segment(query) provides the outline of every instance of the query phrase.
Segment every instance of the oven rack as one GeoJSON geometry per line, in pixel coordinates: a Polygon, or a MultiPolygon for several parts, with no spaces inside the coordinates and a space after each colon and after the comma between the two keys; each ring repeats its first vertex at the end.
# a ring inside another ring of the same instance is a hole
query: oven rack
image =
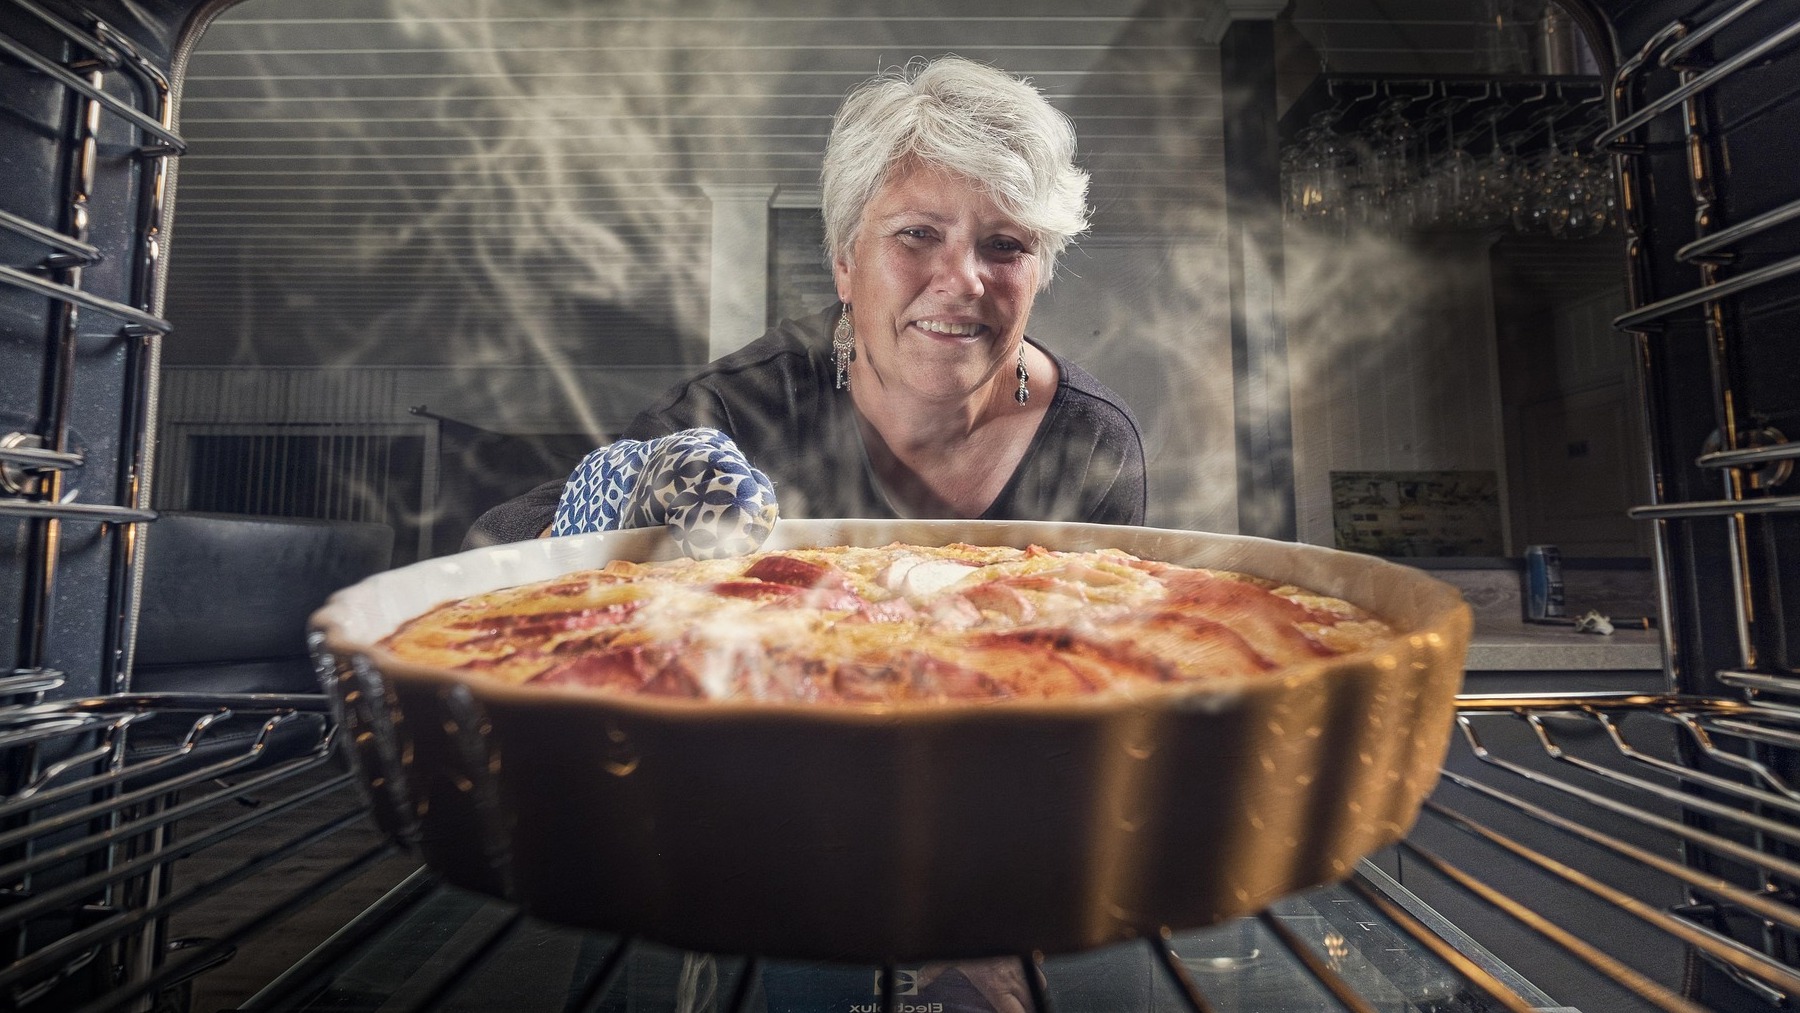
{"type": "MultiPolygon", "coordinates": [[[[1790,884],[1800,881],[1800,782],[1782,766],[1800,744],[1800,710],[1730,698],[1600,693],[1553,696],[1464,696],[1457,716],[1463,754],[1479,762],[1477,771],[1453,762],[1445,770],[1446,785],[1427,804],[1427,814],[1680,941],[1683,956],[1705,960],[1773,1006],[1786,1007],[1800,991],[1793,941],[1800,919],[1790,884]],[[1452,795],[1555,834],[1554,855],[1520,842],[1517,822],[1473,820],[1446,801],[1452,795]],[[1562,849],[1575,841],[1584,855],[1608,857],[1635,876],[1621,887],[1584,872],[1562,849]],[[1761,933],[1762,947],[1746,945],[1726,929],[1754,924],[1761,933]],[[1660,906],[1643,898],[1658,892],[1676,902],[1660,906]]],[[[1656,1009],[1690,1009],[1626,973],[1618,976],[1578,938],[1554,939],[1656,1009]]],[[[1504,906],[1503,889],[1462,883],[1467,874],[1441,867],[1439,871],[1504,906]]],[[[1401,847],[1436,868],[1442,860],[1416,845],[1418,833],[1401,847]]],[[[1523,908],[1511,914],[1555,938],[1561,930],[1531,923],[1541,917],[1523,908]]]]}
{"type": "MultiPolygon", "coordinates": [[[[1800,748],[1800,713],[1732,699],[1595,693],[1463,697],[1445,777],[1410,838],[1348,884],[1361,900],[1466,981],[1471,1009],[1542,1010],[1547,1000],[1505,966],[1522,960],[1505,952],[1497,963],[1434,910],[1446,888],[1520,925],[1617,987],[1630,1008],[1691,1011],[1704,1008],[1679,995],[1680,982],[1630,961],[1646,952],[1616,931],[1619,920],[1641,921],[1680,961],[1687,953],[1714,964],[1778,1007],[1800,992],[1790,945],[1774,955],[1736,941],[1720,926],[1752,922],[1783,938],[1800,928],[1790,884],[1800,877],[1800,782],[1755,757],[1756,748],[1800,748]],[[1560,883],[1603,912],[1597,923],[1545,904],[1538,880],[1560,883]],[[1720,873],[1694,867],[1696,852],[1729,867],[1720,873]],[[1696,812],[1711,818],[1713,829],[1689,825],[1696,812]],[[1683,761],[1683,742],[1703,761],[1683,761]]],[[[0,751],[12,757],[55,751],[57,743],[93,743],[84,752],[40,769],[0,800],[0,879],[11,885],[0,905],[0,931],[25,940],[36,917],[78,906],[90,921],[69,935],[34,942],[0,966],[0,1004],[21,1010],[118,1010],[178,988],[395,851],[390,842],[339,852],[305,883],[205,940],[169,940],[167,921],[190,905],[227,896],[247,880],[370,819],[361,803],[327,807],[318,801],[350,787],[323,696],[226,697],[171,694],[109,697],[0,709],[0,751]],[[192,863],[268,821],[299,819],[277,842],[191,877],[192,863]],[[75,882],[34,891],[34,870],[87,857],[92,872],[75,882]],[[58,989],[96,974],[107,986],[76,1005],[58,989]],[[162,747],[128,747],[126,729],[140,742],[159,726],[162,747]]],[[[422,871],[265,987],[245,1009],[299,1009],[442,884],[422,871]]],[[[1331,941],[1302,937],[1280,919],[1264,913],[1256,930],[1289,952],[1343,1008],[1361,1013],[1378,1008],[1336,969],[1331,941]]],[[[435,983],[416,1009],[446,1005],[533,920],[497,901],[502,910],[460,970],[435,983]]],[[[1145,941],[1185,1008],[1205,1013],[1222,1008],[1182,960],[1180,935],[1145,941]]],[[[574,1008],[597,1009],[640,941],[614,939],[574,1008]]],[[[729,1009],[755,1009],[758,957],[719,958],[737,970],[729,1009]]],[[[1059,1005],[1033,973],[1040,1011],[1059,1005]]]]}
{"type": "Polygon", "coordinates": [[[330,860],[323,875],[265,911],[252,913],[221,939],[168,940],[168,919],[191,905],[213,898],[364,819],[360,806],[346,802],[317,820],[308,816],[324,798],[351,788],[336,752],[336,737],[322,696],[153,694],[94,698],[0,708],[0,755],[13,777],[0,804],[0,937],[8,943],[0,967],[0,1009],[73,1009],[72,996],[94,995],[96,983],[124,985],[107,1004],[118,1008],[135,996],[168,989],[231,955],[233,948],[391,852],[387,844],[330,860]],[[277,819],[300,824],[283,828],[279,842],[256,853],[208,863],[204,876],[176,878],[176,865],[277,819]],[[75,866],[82,874],[41,883],[44,872],[75,866]],[[82,914],[74,927],[58,923],[71,910],[82,914]]]}
{"type": "Polygon", "coordinates": [[[1646,432],[1651,434],[1650,503],[1630,509],[1631,517],[1656,524],[1656,565],[1663,594],[1663,646],[1675,684],[1691,691],[1738,691],[1747,698],[1800,696],[1795,617],[1779,596],[1783,570],[1796,567],[1795,515],[1800,512],[1800,494],[1781,490],[1800,448],[1758,413],[1775,397],[1757,388],[1758,365],[1746,357],[1746,320],[1761,326],[1764,350],[1777,345],[1782,321],[1754,316],[1794,312],[1800,261],[1787,237],[1800,212],[1791,176],[1728,157],[1729,144],[1794,95],[1768,101],[1731,101],[1748,74],[1762,74],[1769,91],[1778,60],[1791,67],[1800,39],[1800,18],[1789,4],[1741,0],[1697,7],[1711,16],[1672,19],[1621,64],[1613,78],[1612,123],[1594,143],[1613,152],[1624,195],[1627,264],[1633,307],[1612,322],[1633,338],[1646,432]],[[1776,197],[1769,206],[1738,211],[1724,197],[1733,177],[1752,175],[1776,197]],[[1707,434],[1657,425],[1682,407],[1703,402],[1712,410],[1713,446],[1705,446],[1707,434]],[[1729,611],[1716,619],[1705,603],[1673,600],[1669,587],[1706,588],[1730,589],[1729,611]],[[1653,222],[1644,199],[1660,184],[1664,204],[1674,207],[1685,184],[1691,216],[1662,213],[1653,222]],[[1657,238],[1683,218],[1691,222],[1692,239],[1657,238]]]}
{"type": "MultiPolygon", "coordinates": [[[[434,898],[441,885],[423,868],[397,887],[355,927],[366,935],[337,937],[239,1007],[264,1013],[300,1009],[351,962],[368,937],[382,933],[434,898]]],[[[1457,1009],[1549,1010],[1549,998],[1503,966],[1492,970],[1457,947],[1480,950],[1454,929],[1437,922],[1436,926],[1457,942],[1447,942],[1427,928],[1430,913],[1415,914],[1387,893],[1394,885],[1378,869],[1364,868],[1350,881],[1352,890],[1385,916],[1417,929],[1419,937],[1442,946],[1445,961],[1504,1000],[1496,1007],[1465,1003],[1457,1009]]],[[[515,909],[494,902],[474,942],[456,956],[454,968],[431,983],[410,1004],[383,1003],[383,1008],[422,1010],[457,1008],[459,993],[505,958],[505,951],[529,931],[542,935],[573,935],[577,932],[538,925],[515,909]]],[[[1374,1013],[1376,1007],[1337,970],[1333,939],[1310,940],[1271,911],[1250,918],[1261,937],[1283,948],[1341,1008],[1359,1013],[1374,1013]]],[[[595,1011],[614,999],[624,970],[638,952],[657,948],[635,936],[602,936],[604,956],[588,971],[565,1007],[569,1013],[595,1011]]],[[[1179,951],[1186,945],[1174,932],[1141,941],[1182,1009],[1207,1013],[1218,1008],[1179,951]]],[[[730,995],[717,1009],[738,1013],[757,1010],[762,971],[771,963],[756,955],[723,958],[687,953],[684,960],[707,960],[730,968],[717,973],[730,995]]],[[[1045,957],[1035,953],[1017,958],[1030,995],[1030,1010],[1047,1013],[1060,1007],[1043,973],[1045,957]]],[[[868,1009],[905,1010],[896,987],[906,974],[895,964],[870,969],[878,985],[868,1009]]]]}
{"type": "Polygon", "coordinates": [[[46,299],[56,308],[49,314],[52,348],[41,382],[45,411],[32,431],[0,432],[0,516],[24,518],[33,524],[20,619],[26,634],[2,693],[12,684],[38,686],[70,676],[53,670],[46,660],[64,653],[51,635],[66,522],[106,525],[112,543],[107,584],[108,641],[94,659],[99,670],[77,674],[80,692],[109,692],[127,689],[136,602],[139,547],[135,526],[156,518],[148,506],[160,341],[173,327],[154,310],[160,299],[171,161],[187,147],[172,127],[175,107],[170,80],[142,46],[98,17],[81,26],[33,0],[5,0],[22,15],[0,30],[0,60],[21,65],[78,97],[64,124],[45,124],[66,137],[72,152],[55,223],[38,222],[15,212],[0,212],[0,232],[18,241],[13,248],[40,251],[43,256],[0,265],[0,286],[46,299]],[[80,475],[88,457],[76,443],[72,424],[79,383],[78,353],[108,341],[124,342],[119,455],[111,479],[80,475]],[[90,237],[106,213],[132,214],[130,263],[97,288],[83,274],[105,259],[90,237]],[[108,125],[122,121],[132,137],[123,156],[133,164],[131,184],[100,167],[118,144],[108,125]],[[102,177],[129,192],[102,193],[102,177]]]}

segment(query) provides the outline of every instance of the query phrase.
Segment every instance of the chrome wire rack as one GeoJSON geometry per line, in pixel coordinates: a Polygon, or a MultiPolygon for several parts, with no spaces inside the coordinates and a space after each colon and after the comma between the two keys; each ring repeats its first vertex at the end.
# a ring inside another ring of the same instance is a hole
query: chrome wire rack
{"type": "Polygon", "coordinates": [[[1800,295],[1791,279],[1800,274],[1791,225],[1800,219],[1800,200],[1785,163],[1793,132],[1779,114],[1792,111],[1791,74],[1800,25],[1790,6],[1761,0],[1739,0],[1709,19],[1681,18],[1663,25],[1619,69],[1613,80],[1612,125],[1597,140],[1614,152],[1622,187],[1632,309],[1613,322],[1634,340],[1652,460],[1651,503],[1630,511],[1634,518],[1654,522],[1670,672],[1689,691],[1737,693],[1779,703],[1800,693],[1800,601],[1782,590],[1800,568],[1800,499],[1789,482],[1800,447],[1783,432],[1800,424],[1790,348],[1783,348],[1800,295]]]}
{"type": "Polygon", "coordinates": [[[97,17],[82,26],[31,0],[9,0],[8,30],[0,30],[0,61],[26,70],[17,80],[19,93],[66,91],[65,121],[52,125],[70,153],[50,223],[11,212],[0,214],[1,288],[8,311],[28,310],[34,296],[47,308],[48,352],[6,362],[13,384],[37,379],[42,410],[34,426],[0,432],[0,517],[22,518],[29,527],[19,611],[23,633],[11,671],[0,679],[0,693],[19,700],[68,686],[75,696],[126,689],[136,604],[137,526],[156,516],[147,508],[160,340],[172,327],[151,309],[159,299],[170,161],[187,147],[172,127],[175,107],[169,78],[141,45],[97,17]],[[88,650],[73,650],[56,635],[55,613],[85,599],[101,587],[103,627],[88,650]],[[95,239],[124,229],[130,237],[125,263],[110,263],[95,239]],[[114,447],[82,446],[77,432],[102,433],[113,425],[120,435],[114,447]],[[101,550],[68,551],[71,540],[84,542],[93,530],[101,550]],[[78,673],[67,659],[85,662],[78,673]]]}
{"type": "Polygon", "coordinates": [[[0,968],[0,1005],[12,1009],[72,1009],[98,994],[113,993],[99,1008],[124,1008],[139,997],[177,989],[187,979],[230,956],[236,946],[390,852],[388,843],[334,858],[315,879],[261,911],[245,911],[218,938],[170,939],[169,919],[365,820],[360,806],[320,807],[320,798],[349,789],[349,779],[335,761],[335,738],[320,697],[170,695],[103,697],[0,709],[0,750],[10,779],[0,803],[0,879],[6,888],[0,907],[0,939],[6,942],[6,961],[0,968]],[[218,861],[214,849],[274,820],[287,821],[274,846],[218,861]],[[203,874],[173,875],[178,862],[203,874]]]}
{"type": "Polygon", "coordinates": [[[1800,922],[1788,884],[1800,870],[1790,848],[1800,842],[1800,795],[1772,757],[1800,745],[1800,713],[1737,700],[1669,695],[1576,694],[1565,696],[1467,696],[1458,703],[1462,746],[1453,748],[1444,783],[1426,806],[1427,817],[1399,851],[1525,926],[1655,1009],[1704,1009],[1676,991],[1692,991],[1693,960],[1703,960],[1778,1009],[1800,988],[1793,962],[1793,932],[1800,922]],[[1454,862],[1422,841],[1445,838],[1448,829],[1465,839],[1454,862]],[[1629,918],[1653,934],[1622,943],[1620,922],[1629,918]],[[1509,875],[1516,868],[1542,879],[1536,889],[1509,875]],[[1754,925],[1757,946],[1737,939],[1754,925]],[[1607,930],[1571,931],[1586,920],[1607,930]]]}
{"type": "MultiPolygon", "coordinates": [[[[1710,1001],[1763,1009],[1793,1002],[1795,845],[1794,722],[1800,703],[1800,598],[1789,585],[1800,568],[1800,500],[1790,479],[1800,446],[1787,438],[1800,423],[1791,340],[1800,306],[1800,266],[1792,224],[1800,220],[1800,193],[1792,176],[1794,92],[1791,86],[1800,22],[1791,4],[1736,0],[1637,25],[1643,43],[1621,63],[1613,80],[1612,125],[1596,141],[1614,152],[1623,194],[1631,309],[1613,322],[1633,340],[1651,454],[1650,503],[1630,513],[1654,524],[1669,684],[1690,695],[1730,698],[1666,716],[1674,725],[1671,810],[1657,830],[1674,836],[1691,875],[1680,877],[1685,940],[1699,956],[1683,989],[1710,1001]]],[[[1636,780],[1611,778],[1605,790],[1640,790],[1636,780]]]]}
{"type": "MultiPolygon", "coordinates": [[[[1761,1002],[1779,1009],[1800,986],[1789,955],[1800,918],[1788,885],[1800,876],[1799,791],[1750,747],[1789,750],[1800,744],[1800,715],[1737,700],[1659,695],[1465,696],[1445,778],[1408,841],[1366,865],[1345,885],[1294,898],[1241,925],[1166,934],[1131,950],[1163,976],[1151,991],[1159,1009],[1253,1010],[1242,980],[1220,977],[1239,953],[1259,953],[1314,984],[1285,1001],[1294,1009],[1555,1009],[1529,979],[1538,959],[1528,950],[1490,954],[1457,904],[1511,920],[1608,985],[1581,1009],[1709,1009],[1681,993],[1698,959],[1723,970],[1761,1002]],[[1733,938],[1748,925],[1763,933],[1761,947],[1733,938]],[[1401,965],[1371,968],[1369,962],[1405,950],[1401,965]],[[1246,940],[1220,958],[1220,939],[1246,940]]],[[[30,940],[0,972],[0,994],[17,1009],[124,1009],[172,993],[394,851],[385,841],[347,849],[328,844],[346,828],[368,829],[362,806],[319,804],[350,787],[321,698],[110,697],[12,709],[0,718],[0,748],[13,758],[68,739],[94,742],[88,750],[37,770],[0,802],[9,896],[0,923],[9,940],[30,940]],[[187,907],[226,899],[235,888],[310,850],[309,875],[195,938],[172,938],[167,927],[187,907]],[[47,939],[31,933],[38,919],[79,909],[82,926],[47,939]],[[232,846],[259,825],[295,819],[266,848],[232,846]],[[34,873],[85,859],[84,876],[41,888],[34,873]],[[155,744],[126,748],[127,733],[155,744]]],[[[568,988],[567,1009],[612,1009],[632,962],[668,953],[650,943],[545,926],[508,905],[462,893],[421,870],[246,1002],[245,1009],[332,1008],[347,972],[409,986],[385,1008],[480,1008],[521,957],[557,938],[593,952],[568,988]],[[444,960],[394,958],[389,940],[419,934],[421,913],[450,905],[468,924],[444,960]]],[[[723,956],[710,959],[722,1009],[769,1009],[762,974],[784,962],[723,956]]],[[[1038,1010],[1086,1008],[1070,992],[1070,958],[1022,955],[1038,1010]]],[[[889,967],[870,1003],[900,1010],[905,971],[889,967]]]]}

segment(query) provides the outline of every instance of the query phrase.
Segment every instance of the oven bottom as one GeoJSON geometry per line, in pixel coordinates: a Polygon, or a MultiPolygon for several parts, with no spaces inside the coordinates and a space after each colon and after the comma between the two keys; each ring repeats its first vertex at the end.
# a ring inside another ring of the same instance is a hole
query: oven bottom
{"type": "Polygon", "coordinates": [[[117,697],[13,708],[0,729],[0,746],[29,777],[0,796],[0,870],[25,887],[0,901],[0,927],[19,954],[0,967],[0,1007],[25,1011],[188,1010],[864,1010],[958,1013],[997,975],[1026,989],[1036,1010],[1454,1011],[1762,1009],[1800,988],[1790,964],[1725,936],[1763,923],[1800,923],[1786,896],[1710,874],[1682,857],[1715,857],[1800,873],[1785,855],[1691,824],[1696,813],[1800,846],[1800,834],[1777,817],[1800,809],[1778,773],[1726,748],[1733,739],[1800,743],[1800,717],[1773,716],[1731,701],[1619,691],[1592,695],[1465,697],[1459,702],[1462,733],[1422,820],[1405,842],[1365,863],[1348,883],[1288,899],[1264,915],[1197,932],[1045,960],[1028,976],[1019,960],[976,969],[852,967],[686,955],[650,944],[557,927],[437,882],[371,826],[318,696],[211,698],[177,695],[117,697]],[[1709,762],[1685,767],[1673,760],[1698,735],[1713,749],[1709,762]],[[122,739],[159,728],[186,733],[122,739]]]}
{"type": "MultiPolygon", "coordinates": [[[[350,927],[362,939],[337,938],[300,962],[240,1007],[247,1010],[329,1010],[422,1009],[538,1011],[591,1010],[743,1010],[773,1013],[876,1013],[883,1008],[883,967],[700,956],[626,938],[583,932],[522,917],[508,905],[444,885],[422,869],[392,890],[350,927]]],[[[1249,918],[1151,943],[1126,944],[1042,961],[1039,1006],[1043,1009],[1319,1013],[1343,1009],[1282,940],[1295,936],[1361,998],[1381,1010],[1455,1010],[1467,1013],[1504,1009],[1410,938],[1362,894],[1366,890],[1393,901],[1459,942],[1459,948],[1539,1010],[1555,1006],[1528,982],[1449,927],[1375,866],[1367,864],[1354,882],[1286,899],[1261,918],[1249,918]]],[[[976,981],[1020,977],[1016,961],[984,965],[895,968],[890,1009],[911,1013],[958,1013],[991,1009],[976,981]]]]}

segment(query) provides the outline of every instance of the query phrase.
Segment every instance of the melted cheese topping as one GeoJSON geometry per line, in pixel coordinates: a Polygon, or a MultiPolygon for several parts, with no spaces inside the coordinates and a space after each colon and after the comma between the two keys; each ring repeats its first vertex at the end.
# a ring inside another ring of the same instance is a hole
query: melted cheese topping
{"type": "Polygon", "coordinates": [[[382,644],[403,658],[516,683],[569,684],[613,692],[729,699],[836,702],[1054,697],[1117,691],[1142,683],[1184,682],[1272,672],[1296,663],[1361,650],[1394,635],[1384,623],[1345,602],[1243,575],[1146,561],[1117,550],[1066,552],[956,544],[939,548],[895,544],[879,548],[792,549],[719,560],[680,560],[650,564],[624,562],[449,603],[403,625],[382,644]]]}

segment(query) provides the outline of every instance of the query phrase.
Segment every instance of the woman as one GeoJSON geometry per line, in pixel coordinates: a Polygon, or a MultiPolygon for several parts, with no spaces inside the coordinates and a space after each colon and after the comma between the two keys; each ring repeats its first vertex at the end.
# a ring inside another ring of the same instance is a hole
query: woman
{"type": "MultiPolygon", "coordinates": [[[[811,318],[785,322],[664,394],[630,424],[625,440],[679,443],[716,461],[722,432],[749,463],[728,462],[734,477],[760,470],[772,479],[782,517],[939,517],[1143,523],[1146,467],[1137,423],[1119,398],[1086,372],[1027,339],[1025,331],[1036,296],[1050,281],[1056,257],[1086,225],[1086,174],[1073,165],[1074,137],[1069,122],[1029,86],[991,68],[951,56],[872,79],[850,93],[834,121],[821,173],[826,246],[840,303],[811,318]]],[[[904,972],[910,1004],[952,1011],[1023,1011],[1032,1000],[1022,964],[1009,959],[930,964],[904,972]]],[[[583,465],[568,482],[551,482],[482,516],[470,536],[471,544],[519,540],[570,528],[568,513],[584,497],[617,496],[620,483],[583,465]]],[[[763,979],[771,1012],[860,1008],[877,994],[862,970],[792,964],[769,967],[763,979]]],[[[618,459],[638,474],[663,476],[634,441],[618,459]]]]}
{"type": "MultiPolygon", "coordinates": [[[[1048,285],[1058,253],[1086,226],[1086,174],[1074,166],[1072,126],[1035,89],[994,69],[953,56],[874,78],[850,93],[834,121],[821,175],[826,244],[840,303],[813,317],[785,322],[671,390],[636,418],[623,436],[642,441],[700,427],[717,429],[773,481],[782,517],[931,517],[1143,523],[1146,470],[1138,425],[1120,399],[1084,371],[1027,339],[1025,331],[1036,294],[1048,285]]],[[[469,544],[519,540],[547,533],[565,484],[559,479],[489,512],[476,522],[469,544]]]]}

